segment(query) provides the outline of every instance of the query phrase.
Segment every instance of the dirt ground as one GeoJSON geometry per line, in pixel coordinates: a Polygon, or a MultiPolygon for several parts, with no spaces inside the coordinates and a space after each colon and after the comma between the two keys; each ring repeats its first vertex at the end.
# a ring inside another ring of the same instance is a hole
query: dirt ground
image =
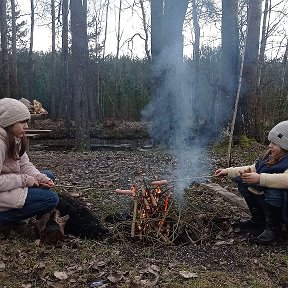
{"type": "MultiPolygon", "coordinates": [[[[0,234],[0,287],[81,287],[219,287],[288,287],[288,268],[287,243],[280,242],[270,247],[259,246],[253,243],[252,235],[242,235],[233,230],[233,224],[247,215],[242,209],[228,202],[199,183],[193,182],[185,190],[179,214],[180,237],[174,245],[167,245],[156,238],[149,241],[133,241],[126,235],[121,223],[110,224],[105,222],[105,217],[120,211],[131,211],[131,201],[130,197],[115,195],[115,188],[129,189],[132,183],[141,182],[143,178],[151,180],[160,179],[174,163],[175,159],[163,148],[150,145],[143,131],[135,124],[131,124],[134,130],[128,134],[134,136],[137,130],[137,140],[132,140],[127,147],[121,143],[110,145],[99,145],[91,152],[79,153],[67,148],[57,148],[57,152],[51,145],[46,145],[50,140],[39,139],[31,141],[30,159],[40,169],[50,169],[57,175],[56,188],[57,193],[66,192],[86,204],[109,230],[109,235],[101,241],[80,239],[67,234],[64,242],[53,246],[45,245],[36,240],[31,225],[15,227],[6,233],[0,234]]],[[[252,147],[234,146],[233,151],[233,166],[249,163],[262,151],[263,146],[257,144],[252,147]]],[[[226,158],[226,146],[209,148],[208,158],[204,161],[211,161],[213,167],[225,166],[226,158]]],[[[210,178],[208,182],[217,183],[228,190],[237,193],[235,185],[231,180],[210,178]]],[[[108,131],[102,134],[112,133],[115,127],[106,127],[108,131]]],[[[125,224],[131,224],[128,219],[125,224]]]]}

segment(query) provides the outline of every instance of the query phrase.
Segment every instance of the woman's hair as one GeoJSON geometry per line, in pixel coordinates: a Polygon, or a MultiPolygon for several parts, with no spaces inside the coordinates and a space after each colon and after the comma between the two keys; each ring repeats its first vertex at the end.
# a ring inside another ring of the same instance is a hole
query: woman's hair
{"type": "Polygon", "coordinates": [[[27,145],[27,140],[26,136],[22,137],[20,140],[20,145],[16,143],[15,138],[9,131],[11,126],[10,126],[6,128],[5,129],[7,133],[7,149],[8,157],[13,159],[16,160],[17,160],[25,153],[27,145]]]}
{"type": "Polygon", "coordinates": [[[270,166],[277,163],[284,157],[287,155],[288,155],[288,151],[281,148],[281,151],[276,156],[272,157],[271,154],[270,149],[266,150],[262,155],[261,157],[260,155],[260,160],[262,160],[266,159],[267,162],[266,162],[268,166],[270,166]]]}

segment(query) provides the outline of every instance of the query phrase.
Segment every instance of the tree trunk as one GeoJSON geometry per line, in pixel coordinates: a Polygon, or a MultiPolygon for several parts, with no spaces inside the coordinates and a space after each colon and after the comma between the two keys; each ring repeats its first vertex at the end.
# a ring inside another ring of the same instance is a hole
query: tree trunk
{"type": "Polygon", "coordinates": [[[268,12],[271,7],[269,8],[269,1],[271,0],[265,0],[265,6],[263,16],[262,27],[261,40],[260,44],[259,63],[258,84],[259,86],[261,82],[261,79],[262,69],[265,59],[265,52],[267,40],[268,37],[267,32],[269,28],[269,25],[267,28],[267,18],[268,12]]]}
{"type": "MultiPolygon", "coordinates": [[[[100,69],[100,65],[98,65],[97,76],[97,96],[96,103],[100,104],[99,105],[99,114],[98,116],[99,120],[103,120],[104,118],[105,111],[104,110],[104,101],[102,85],[102,79],[100,74],[101,70],[100,69]]],[[[105,28],[104,32],[103,49],[102,58],[100,62],[98,63],[101,63],[101,69],[102,69],[105,58],[105,52],[106,44],[108,29],[108,20],[109,12],[110,0],[107,0],[105,8],[105,28]]]]}
{"type": "Polygon", "coordinates": [[[29,100],[33,100],[34,97],[33,84],[34,65],[33,60],[33,54],[34,36],[34,0],[30,0],[31,14],[30,19],[31,23],[30,24],[30,40],[29,51],[28,70],[28,77],[29,81],[28,86],[29,93],[28,98],[29,100]]]}
{"type": "Polygon", "coordinates": [[[151,3],[151,61],[152,59],[151,66],[150,93],[152,98],[155,98],[157,95],[157,91],[161,85],[161,74],[157,72],[157,65],[162,48],[163,44],[162,36],[163,25],[163,21],[164,5],[163,0],[152,0],[151,3]]]}
{"type": "Polygon", "coordinates": [[[61,86],[62,94],[61,104],[62,108],[59,112],[63,114],[63,118],[66,119],[66,126],[68,127],[70,126],[71,116],[71,110],[73,111],[74,110],[70,108],[74,106],[72,104],[71,93],[69,93],[69,70],[68,59],[69,55],[68,48],[68,26],[69,0],[63,0],[62,7],[62,42],[61,65],[62,69],[61,86]]]}
{"type": "Polygon", "coordinates": [[[7,43],[7,25],[6,14],[7,4],[6,0],[1,0],[0,5],[1,29],[1,35],[2,63],[3,83],[3,97],[10,97],[9,73],[9,59],[7,43]]]}
{"type": "Polygon", "coordinates": [[[150,61],[151,59],[150,53],[148,45],[149,35],[148,30],[148,26],[146,18],[146,14],[143,3],[143,0],[139,0],[142,16],[143,30],[144,28],[145,38],[145,53],[148,60],[150,61]]]}
{"type": "Polygon", "coordinates": [[[18,89],[17,70],[17,58],[16,39],[16,15],[15,0],[11,0],[12,20],[12,47],[11,66],[10,83],[11,97],[17,99],[18,99],[18,89]]]}
{"type": "MultiPolygon", "coordinates": [[[[89,116],[89,120],[92,122],[96,122],[97,118],[98,115],[99,117],[99,107],[97,91],[98,91],[97,87],[98,83],[99,65],[99,61],[98,61],[91,68],[90,64],[88,69],[92,71],[93,75],[94,75],[94,70],[96,74],[96,79],[93,79],[93,81],[88,80],[89,85],[88,90],[88,100],[89,106],[88,104],[89,116]],[[91,91],[96,91],[96,93],[95,93],[91,91]],[[97,88],[94,90],[95,86],[97,88]]],[[[100,33],[98,25],[98,18],[97,11],[95,11],[95,16],[93,16],[93,18],[95,17],[95,30],[93,34],[95,35],[95,58],[98,60],[99,58],[100,50],[99,48],[101,44],[100,45],[99,37],[100,33]]]]}
{"type": "Polygon", "coordinates": [[[52,51],[51,58],[52,56],[51,62],[52,60],[51,67],[51,91],[51,117],[53,119],[55,119],[57,115],[56,114],[56,91],[55,87],[56,83],[56,59],[55,40],[56,35],[55,20],[55,0],[51,0],[51,4],[52,28],[52,32],[51,30],[52,36],[52,51]]]}
{"type": "Polygon", "coordinates": [[[177,133],[184,130],[182,124],[187,123],[188,114],[184,113],[172,113],[172,111],[183,111],[183,108],[186,104],[186,100],[182,92],[183,74],[183,35],[182,37],[183,26],[188,4],[188,0],[183,0],[175,2],[174,0],[166,0],[164,6],[162,1],[157,1],[151,5],[152,39],[152,89],[153,97],[149,111],[146,115],[152,122],[150,133],[155,140],[167,145],[177,145],[177,133]],[[161,31],[158,27],[162,27],[161,31]]]}
{"type": "Polygon", "coordinates": [[[258,125],[259,127],[259,103],[258,84],[259,60],[258,62],[261,17],[262,11],[262,0],[250,0],[248,10],[248,21],[246,45],[244,61],[241,94],[239,105],[239,111],[237,124],[239,129],[237,135],[245,135],[259,140],[258,125]]]}
{"type": "Polygon", "coordinates": [[[119,0],[119,4],[118,17],[117,34],[117,42],[116,55],[116,59],[119,59],[120,48],[121,34],[121,21],[122,5],[122,0],[119,0]]]}
{"type": "Polygon", "coordinates": [[[162,49],[162,33],[163,17],[164,7],[163,0],[152,0],[151,3],[151,48],[152,60],[154,63],[156,59],[159,55],[162,49]]]}
{"type": "Polygon", "coordinates": [[[73,92],[75,112],[75,118],[76,138],[75,149],[78,151],[90,150],[90,139],[88,121],[88,108],[87,85],[87,66],[88,52],[87,29],[87,0],[71,0],[70,4],[71,8],[71,21],[72,43],[73,78],[73,92]]]}
{"type": "Polygon", "coordinates": [[[287,110],[288,106],[287,101],[287,83],[285,88],[285,80],[287,72],[287,68],[288,48],[288,41],[287,39],[286,48],[283,57],[282,63],[281,80],[281,84],[279,88],[279,100],[276,102],[280,103],[278,105],[278,117],[277,122],[279,122],[287,119],[287,110]]]}
{"type": "Polygon", "coordinates": [[[194,65],[193,84],[193,93],[194,95],[198,95],[199,82],[200,58],[200,27],[198,19],[198,11],[196,3],[196,0],[192,0],[192,15],[193,19],[194,33],[195,41],[193,47],[193,59],[194,65]]]}
{"type": "Polygon", "coordinates": [[[109,10],[110,0],[107,0],[106,6],[106,10],[105,15],[106,15],[105,20],[105,28],[104,33],[103,48],[103,52],[102,57],[104,60],[105,56],[105,52],[106,44],[107,36],[108,26],[108,22],[109,10]]]}
{"type": "Polygon", "coordinates": [[[233,109],[235,101],[238,82],[239,66],[239,38],[238,15],[238,0],[222,0],[222,12],[221,43],[221,73],[219,90],[217,94],[214,123],[215,127],[223,129],[230,125],[232,120],[233,109]]]}

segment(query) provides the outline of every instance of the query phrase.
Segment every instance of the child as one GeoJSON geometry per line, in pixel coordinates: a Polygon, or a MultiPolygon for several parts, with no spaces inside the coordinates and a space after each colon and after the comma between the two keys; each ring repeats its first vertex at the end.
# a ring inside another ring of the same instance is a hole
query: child
{"type": "Polygon", "coordinates": [[[254,164],[250,166],[234,167],[224,169],[220,168],[215,171],[215,176],[227,176],[235,179],[238,184],[239,191],[244,198],[252,215],[251,219],[239,223],[240,229],[251,229],[255,231],[259,229],[263,231],[255,240],[261,244],[270,244],[279,238],[281,234],[282,223],[287,222],[287,207],[288,179],[288,121],[283,121],[278,124],[269,132],[268,139],[271,142],[266,153],[254,164]]]}
{"type": "Polygon", "coordinates": [[[28,122],[31,116],[27,107],[19,101],[11,98],[0,99],[0,228],[6,226],[16,224],[21,221],[35,215],[40,216],[53,210],[58,205],[58,195],[49,189],[54,187],[53,180],[44,174],[40,173],[30,161],[25,151],[26,145],[26,140],[25,131],[28,127],[28,122]]]}

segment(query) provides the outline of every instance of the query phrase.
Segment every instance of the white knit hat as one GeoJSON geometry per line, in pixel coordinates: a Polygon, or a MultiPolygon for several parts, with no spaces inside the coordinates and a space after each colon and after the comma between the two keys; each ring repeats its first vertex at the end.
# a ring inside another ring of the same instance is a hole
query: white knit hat
{"type": "Polygon", "coordinates": [[[15,99],[9,98],[2,98],[4,99],[0,99],[0,127],[5,128],[18,122],[29,120],[31,117],[30,113],[28,109],[24,104],[19,101],[15,99]]]}
{"type": "Polygon", "coordinates": [[[288,121],[284,121],[279,123],[269,132],[268,139],[268,140],[279,146],[283,149],[288,151],[288,121]]]}

